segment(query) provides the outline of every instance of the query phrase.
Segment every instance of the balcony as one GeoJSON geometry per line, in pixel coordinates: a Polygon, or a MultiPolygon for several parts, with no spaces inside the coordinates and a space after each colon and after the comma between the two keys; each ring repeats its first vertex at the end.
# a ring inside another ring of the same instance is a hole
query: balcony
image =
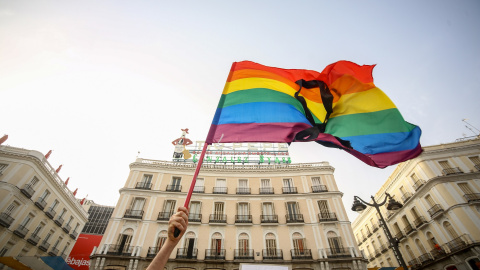
{"type": "Polygon", "coordinates": [[[379,229],[379,228],[378,224],[372,224],[372,231],[375,232],[379,229]]]}
{"type": "Polygon", "coordinates": [[[252,249],[235,249],[234,252],[234,260],[254,260],[254,250],[252,249]]]}
{"type": "Polygon", "coordinates": [[[430,252],[431,255],[433,256],[434,260],[437,260],[441,258],[446,256],[446,254],[444,250],[442,250],[439,246],[438,250],[437,248],[432,249],[430,252]]]}
{"type": "Polygon", "coordinates": [[[303,223],[304,221],[303,215],[301,214],[287,214],[286,217],[286,222],[289,223],[303,223]]]}
{"type": "Polygon", "coordinates": [[[193,193],[205,193],[205,187],[203,186],[194,186],[193,193]]]}
{"type": "Polygon", "coordinates": [[[25,236],[29,231],[26,227],[22,225],[18,225],[17,229],[13,232],[16,235],[22,238],[26,237],[25,236]]]}
{"type": "Polygon", "coordinates": [[[374,234],[368,230],[367,231],[367,236],[368,238],[372,236],[374,234]]]}
{"type": "Polygon", "coordinates": [[[69,235],[71,238],[75,240],[77,238],[78,234],[75,230],[74,232],[73,232],[70,234],[69,235]]]}
{"type": "Polygon", "coordinates": [[[366,236],[362,235],[362,243],[366,241],[367,241],[368,238],[366,236]]]}
{"type": "Polygon", "coordinates": [[[401,240],[406,237],[405,236],[403,233],[404,232],[399,232],[397,233],[396,233],[394,237],[398,239],[399,242],[401,240]]]}
{"type": "Polygon", "coordinates": [[[283,187],[282,190],[283,194],[294,194],[298,193],[297,190],[297,188],[295,187],[283,187]]]}
{"type": "Polygon", "coordinates": [[[23,188],[20,190],[22,194],[24,194],[27,198],[31,198],[35,191],[33,189],[30,184],[25,184],[23,188]]]}
{"type": "Polygon", "coordinates": [[[260,188],[259,191],[260,194],[274,194],[274,188],[272,187],[262,187],[264,188],[260,188]]]}
{"type": "Polygon", "coordinates": [[[227,187],[213,187],[213,194],[227,194],[227,187]]]}
{"type": "Polygon", "coordinates": [[[467,194],[463,195],[467,202],[470,203],[475,202],[479,202],[480,200],[480,193],[469,193],[471,194],[467,194]]]}
{"type": "Polygon", "coordinates": [[[412,259],[414,260],[410,260],[407,265],[413,269],[414,269],[419,266],[420,266],[420,262],[416,259],[412,259]]]}
{"type": "Polygon", "coordinates": [[[71,226],[67,224],[62,228],[64,232],[68,234],[70,232],[71,228],[71,226]]]}
{"type": "Polygon", "coordinates": [[[3,227],[9,228],[12,223],[13,223],[14,219],[7,213],[4,212],[0,214],[0,225],[5,226],[3,227]]]}
{"type": "Polygon", "coordinates": [[[48,242],[44,241],[40,244],[39,249],[45,252],[47,251],[50,245],[48,242]]]}
{"type": "Polygon", "coordinates": [[[328,191],[327,187],[324,185],[314,185],[316,186],[311,186],[312,190],[313,193],[317,193],[326,192],[328,191]]]}
{"type": "Polygon", "coordinates": [[[457,167],[454,168],[447,168],[442,170],[442,172],[444,176],[457,174],[461,174],[464,172],[462,171],[457,167]]]}
{"type": "Polygon", "coordinates": [[[202,216],[202,214],[192,213],[190,213],[188,217],[189,222],[201,222],[202,216]]]}
{"type": "Polygon", "coordinates": [[[209,218],[209,222],[212,223],[226,223],[227,216],[222,214],[211,214],[209,218]]]}
{"type": "Polygon", "coordinates": [[[382,253],[384,253],[388,251],[388,246],[384,244],[380,244],[379,249],[381,252],[382,253]]]}
{"type": "Polygon", "coordinates": [[[54,221],[56,225],[57,224],[60,228],[61,227],[64,221],[65,220],[61,217],[56,217],[58,218],[54,221]]]}
{"type": "Polygon", "coordinates": [[[291,249],[291,254],[292,260],[310,260],[314,259],[312,257],[311,249],[291,249]]]}
{"type": "Polygon", "coordinates": [[[427,224],[427,222],[423,216],[422,216],[418,217],[418,218],[413,221],[415,222],[413,222],[415,226],[417,229],[421,227],[425,224],[427,224]]]}
{"type": "Polygon", "coordinates": [[[137,182],[135,188],[135,189],[150,190],[151,190],[152,183],[144,182],[137,182]]]}
{"type": "Polygon", "coordinates": [[[352,257],[350,250],[347,248],[328,248],[324,250],[326,250],[327,258],[343,258],[352,257]]]}
{"type": "Polygon", "coordinates": [[[262,256],[263,254],[263,260],[283,260],[283,251],[280,249],[263,249],[262,256]]]}
{"type": "Polygon", "coordinates": [[[252,223],[252,215],[235,215],[235,223],[252,223]]]}
{"type": "Polygon", "coordinates": [[[477,171],[480,171],[480,164],[477,164],[475,165],[474,166],[475,169],[476,167],[477,171]]]}
{"type": "Polygon", "coordinates": [[[406,224],[404,231],[406,235],[408,235],[414,232],[416,232],[416,228],[414,227],[410,224],[408,224],[407,226],[406,224]]]}
{"type": "Polygon", "coordinates": [[[128,209],[125,211],[124,218],[141,219],[143,218],[144,211],[142,210],[136,210],[128,209]]]}
{"type": "Polygon", "coordinates": [[[39,209],[43,210],[45,208],[46,204],[46,203],[45,199],[40,197],[41,198],[38,198],[36,202],[35,203],[35,204],[39,209]]]}
{"type": "Polygon", "coordinates": [[[205,252],[205,260],[225,260],[225,249],[206,249],[205,252]]]}
{"type": "Polygon", "coordinates": [[[438,216],[441,212],[442,214],[444,210],[439,204],[434,205],[432,208],[431,207],[428,211],[428,212],[432,219],[433,218],[435,217],[433,216],[438,216]]]}
{"type": "Polygon", "coordinates": [[[336,217],[336,213],[332,212],[322,212],[318,214],[319,222],[327,222],[338,221],[338,218],[336,217]]]}
{"type": "Polygon", "coordinates": [[[404,204],[412,197],[412,194],[409,192],[407,192],[403,194],[402,198],[401,198],[404,204]]]}
{"type": "Polygon", "coordinates": [[[158,252],[160,248],[158,247],[149,247],[148,249],[147,256],[145,257],[150,258],[154,258],[158,252]]]}
{"type": "Polygon", "coordinates": [[[173,214],[170,212],[159,212],[157,219],[159,221],[169,221],[170,217],[173,214]]]}
{"type": "Polygon", "coordinates": [[[50,207],[45,213],[49,218],[53,219],[56,214],[56,211],[52,208],[50,207]]]}
{"type": "Polygon", "coordinates": [[[375,257],[376,258],[380,257],[381,255],[382,254],[380,249],[374,249],[375,257]]]}
{"type": "Polygon", "coordinates": [[[243,187],[241,188],[237,188],[236,190],[236,194],[251,194],[251,190],[252,189],[243,187]]]}
{"type": "Polygon", "coordinates": [[[52,248],[48,253],[49,256],[57,256],[57,255],[59,251],[56,247],[52,247],[52,248]]]}
{"type": "MultiPolygon", "coordinates": [[[[461,250],[467,247],[467,240],[466,242],[464,238],[467,238],[462,236],[457,238],[456,238],[451,241],[442,246],[444,246],[448,253],[453,253],[461,250]]],[[[464,236],[466,235],[462,235],[464,236]]]]}
{"type": "Polygon", "coordinates": [[[261,215],[261,223],[278,223],[278,215],[261,215]]]}
{"type": "Polygon", "coordinates": [[[166,190],[166,191],[173,192],[181,192],[182,188],[182,186],[180,185],[167,185],[166,190]]]}
{"type": "Polygon", "coordinates": [[[28,242],[34,246],[36,246],[40,240],[40,237],[36,234],[31,234],[29,238],[27,239],[27,243],[28,242]]]}
{"type": "Polygon", "coordinates": [[[420,263],[420,264],[424,264],[429,262],[434,261],[434,259],[432,255],[428,253],[426,253],[421,255],[417,258],[417,261],[421,262],[420,263]]]}
{"type": "Polygon", "coordinates": [[[420,189],[425,183],[425,181],[421,179],[418,180],[414,183],[413,188],[416,190],[414,191],[418,191],[418,189],[420,189]]]}
{"type": "Polygon", "coordinates": [[[198,249],[196,248],[191,249],[183,248],[178,248],[177,251],[176,259],[197,259],[198,249]]]}
{"type": "Polygon", "coordinates": [[[131,256],[134,247],[130,246],[114,245],[110,245],[107,251],[107,255],[124,256],[131,256]]]}

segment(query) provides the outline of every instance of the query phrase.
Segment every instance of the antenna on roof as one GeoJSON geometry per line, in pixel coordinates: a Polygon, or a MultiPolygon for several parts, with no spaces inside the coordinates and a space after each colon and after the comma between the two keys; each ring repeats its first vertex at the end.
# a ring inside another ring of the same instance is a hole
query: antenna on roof
{"type": "Polygon", "coordinates": [[[480,130],[471,124],[466,121],[469,119],[463,119],[461,120],[467,124],[465,127],[466,127],[470,130],[476,135],[479,135],[480,134],[480,130]],[[474,129],[479,133],[474,133],[476,132],[471,129],[473,128],[474,129]],[[471,126],[472,128],[470,128],[471,126]]]}

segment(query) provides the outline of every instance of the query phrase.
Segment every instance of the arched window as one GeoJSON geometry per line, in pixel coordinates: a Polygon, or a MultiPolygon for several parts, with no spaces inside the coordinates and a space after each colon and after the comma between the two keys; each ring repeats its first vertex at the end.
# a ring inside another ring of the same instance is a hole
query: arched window
{"type": "Polygon", "coordinates": [[[266,252],[267,256],[276,256],[277,254],[276,236],[272,233],[267,233],[265,237],[266,245],[266,252]]]}
{"type": "Polygon", "coordinates": [[[219,255],[221,254],[222,246],[223,246],[222,235],[219,233],[217,232],[212,235],[211,247],[212,251],[219,255]]]}
{"type": "Polygon", "coordinates": [[[178,252],[183,254],[185,257],[186,258],[196,258],[197,254],[196,243],[196,236],[194,232],[189,232],[185,234],[184,247],[184,249],[178,252]]]}
{"type": "Polygon", "coordinates": [[[157,253],[166,241],[167,237],[167,232],[168,231],[164,230],[160,232],[157,239],[156,249],[157,253]]]}
{"type": "Polygon", "coordinates": [[[405,248],[410,258],[410,260],[415,260],[415,256],[411,249],[409,245],[406,245],[405,248]]]}
{"type": "Polygon", "coordinates": [[[480,270],[480,260],[477,258],[472,258],[467,261],[467,262],[472,269],[475,270],[480,270]]]}
{"type": "Polygon", "coordinates": [[[419,239],[415,239],[415,243],[421,255],[425,255],[427,252],[423,245],[420,241],[419,239]]]}
{"type": "Polygon", "coordinates": [[[341,237],[338,237],[336,233],[332,231],[330,231],[327,233],[327,237],[328,241],[332,254],[339,254],[344,253],[341,237]]]}
{"type": "Polygon", "coordinates": [[[459,237],[457,233],[450,223],[447,221],[443,223],[444,227],[444,228],[447,232],[451,238],[451,239],[455,239],[459,237]]]}
{"type": "Polygon", "coordinates": [[[248,234],[244,233],[241,233],[238,238],[238,244],[239,256],[248,256],[249,252],[249,238],[248,234]]]}
{"type": "Polygon", "coordinates": [[[129,228],[130,229],[125,229],[123,233],[119,235],[117,242],[117,244],[114,251],[117,254],[131,253],[130,244],[133,234],[133,229],[129,228]]]}
{"type": "Polygon", "coordinates": [[[294,251],[295,255],[300,255],[304,254],[306,247],[305,239],[303,237],[300,233],[297,232],[292,235],[294,251]]]}

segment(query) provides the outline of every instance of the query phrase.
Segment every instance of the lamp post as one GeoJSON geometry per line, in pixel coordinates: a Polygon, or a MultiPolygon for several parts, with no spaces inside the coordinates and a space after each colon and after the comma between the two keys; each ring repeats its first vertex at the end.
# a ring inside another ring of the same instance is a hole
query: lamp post
{"type": "Polygon", "coordinates": [[[409,269],[408,268],[399,249],[398,240],[392,236],[390,230],[389,230],[380,210],[379,207],[385,205],[387,201],[387,197],[389,199],[388,203],[386,207],[389,210],[397,210],[403,207],[403,205],[395,200],[393,198],[389,193],[385,193],[386,195],[385,199],[381,203],[377,203],[374,197],[375,196],[371,196],[373,203],[369,203],[363,200],[357,196],[354,196],[354,201],[352,206],[352,210],[357,212],[362,211],[366,209],[367,205],[375,208],[379,215],[379,221],[380,225],[383,229],[387,237],[391,247],[398,262],[403,268],[405,270],[409,269]]]}

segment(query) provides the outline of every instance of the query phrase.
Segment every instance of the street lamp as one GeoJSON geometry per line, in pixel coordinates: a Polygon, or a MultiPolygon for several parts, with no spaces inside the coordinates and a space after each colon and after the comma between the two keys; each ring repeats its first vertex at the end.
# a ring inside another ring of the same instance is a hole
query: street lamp
{"type": "Polygon", "coordinates": [[[380,225],[383,229],[387,237],[391,247],[398,262],[403,268],[405,270],[409,269],[408,268],[403,258],[399,249],[398,240],[392,236],[390,231],[388,228],[379,208],[387,203],[387,198],[389,199],[386,208],[389,210],[396,210],[401,209],[403,205],[395,200],[389,193],[385,193],[386,195],[385,199],[381,203],[377,203],[374,197],[375,196],[371,196],[373,203],[369,203],[363,200],[357,196],[354,196],[354,201],[352,207],[352,211],[358,212],[362,211],[366,209],[367,205],[373,207],[377,210],[379,217],[379,221],[380,225]]]}

